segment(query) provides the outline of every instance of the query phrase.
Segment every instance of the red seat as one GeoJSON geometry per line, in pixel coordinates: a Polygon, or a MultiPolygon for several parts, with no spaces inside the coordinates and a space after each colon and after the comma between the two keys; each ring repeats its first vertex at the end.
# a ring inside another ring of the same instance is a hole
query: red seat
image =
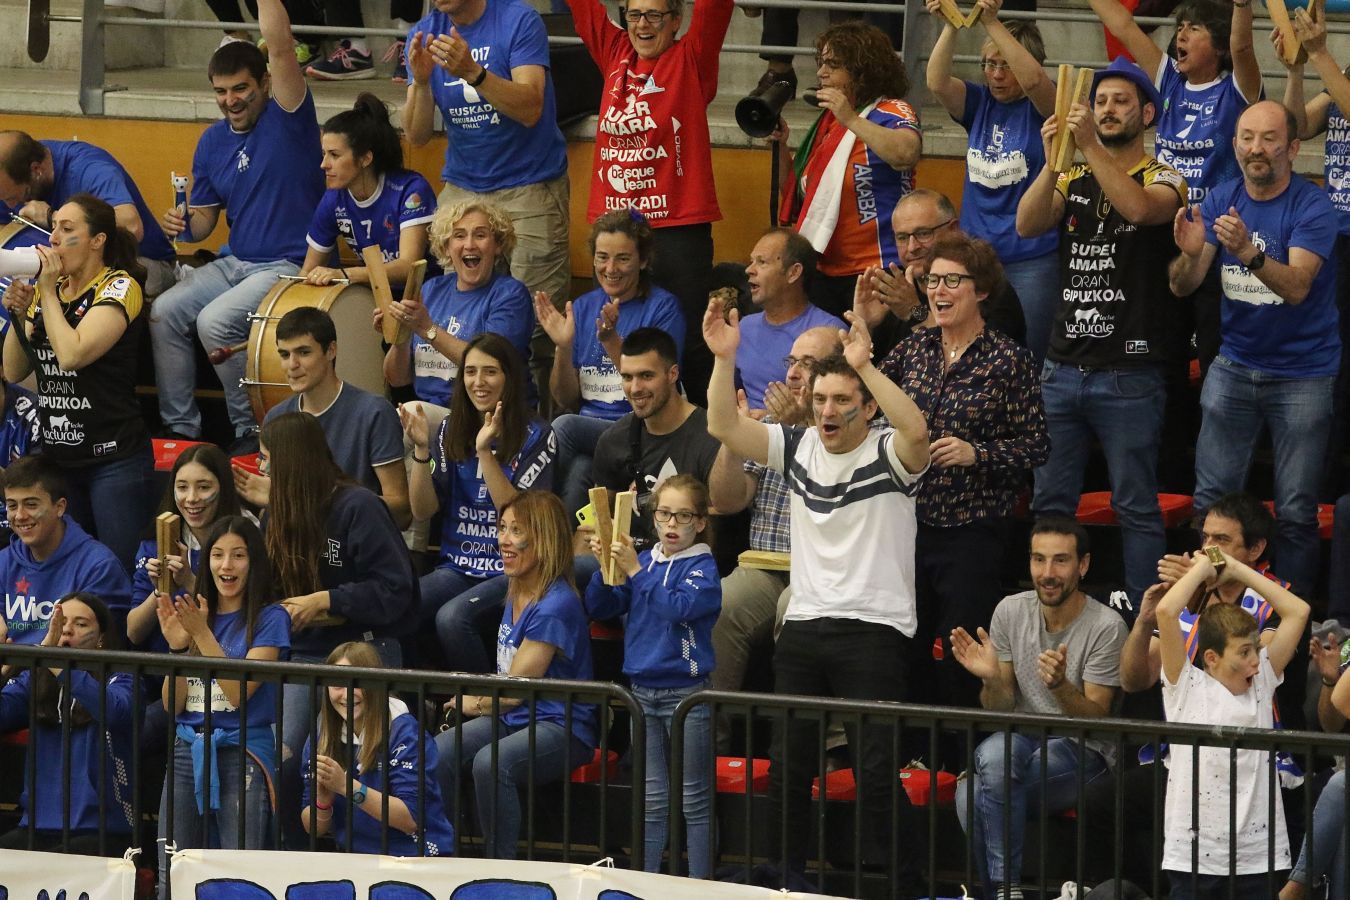
{"type": "Polygon", "coordinates": [[[6,733],[0,736],[0,744],[15,746],[27,746],[29,741],[29,729],[23,729],[17,731],[6,733]]]}
{"type": "MultiPolygon", "coordinates": [[[[1334,504],[1319,504],[1317,510],[1319,537],[1323,540],[1331,540],[1334,521],[1334,504]]],[[[1268,500],[1263,503],[1274,515],[1275,510],[1273,501],[1268,500]]]]}
{"type": "Polygon", "coordinates": [[[1190,361],[1188,369],[1188,380],[1190,385],[1194,387],[1200,387],[1202,380],[1202,375],[1200,363],[1198,359],[1190,361]]]}
{"type": "MultiPolygon", "coordinates": [[[[718,756],[716,763],[716,790],[720,793],[746,793],[746,778],[747,760],[743,757],[730,757],[718,756]]],[[[751,758],[749,762],[751,792],[762,793],[767,790],[769,779],[769,760],[762,758],[751,758]]]]}
{"type": "Polygon", "coordinates": [[[156,472],[169,472],[180,454],[189,447],[205,443],[200,441],[173,439],[175,440],[157,439],[152,439],[152,449],[154,460],[154,467],[156,472]]]}
{"type": "Polygon", "coordinates": [[[246,455],[233,457],[230,462],[256,475],[261,475],[259,464],[259,453],[254,453],[246,455]]]}
{"type": "Polygon", "coordinates": [[[595,620],[590,621],[590,636],[592,640],[603,640],[622,641],[624,636],[623,627],[595,620]]]}
{"type": "MultiPolygon", "coordinates": [[[[901,769],[898,774],[902,785],[911,804],[917,806],[926,806],[932,801],[934,780],[936,784],[937,804],[948,805],[954,802],[957,780],[956,775],[943,771],[934,772],[923,769],[901,769]]],[[[856,785],[853,769],[840,769],[826,774],[826,800],[853,801],[856,797],[856,785]]],[[[813,779],[812,799],[819,797],[819,779],[813,779]]]]}
{"type": "MultiPolygon", "coordinates": [[[[1110,505],[1111,497],[1110,491],[1085,493],[1081,495],[1076,518],[1081,524],[1102,525],[1118,525],[1115,514],[1110,505]]],[[[1188,495],[1159,493],[1158,498],[1165,527],[1172,528],[1183,526],[1193,515],[1194,511],[1193,498],[1188,495]]]]}
{"type": "MultiPolygon", "coordinates": [[[[600,783],[602,779],[601,751],[597,748],[593,756],[592,761],[576,768],[571,774],[570,779],[573,783],[600,783]]],[[[619,754],[611,749],[607,754],[607,773],[608,779],[612,784],[619,772],[619,754]]]]}

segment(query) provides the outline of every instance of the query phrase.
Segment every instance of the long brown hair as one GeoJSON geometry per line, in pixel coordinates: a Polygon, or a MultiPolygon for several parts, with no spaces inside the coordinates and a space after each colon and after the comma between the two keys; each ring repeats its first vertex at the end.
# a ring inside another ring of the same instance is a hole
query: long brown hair
{"type": "MultiPolygon", "coordinates": [[[[466,365],[470,353],[478,351],[492,358],[502,370],[505,380],[501,397],[502,409],[501,436],[494,454],[499,463],[507,466],[524,445],[530,418],[526,397],[526,367],[518,351],[507,339],[493,332],[483,332],[474,337],[466,348],[463,359],[466,365]]],[[[452,390],[451,409],[447,422],[443,449],[447,460],[460,461],[473,458],[476,452],[476,439],[483,422],[483,413],[479,412],[468,396],[462,364],[452,390]]]]}
{"type": "Polygon", "coordinates": [[[214,577],[210,571],[210,560],[212,551],[218,541],[228,534],[236,535],[244,541],[249,560],[249,566],[242,609],[245,620],[246,648],[252,648],[257,622],[264,607],[274,602],[271,567],[263,537],[256,525],[246,517],[235,515],[218,519],[203,545],[201,556],[201,574],[198,579],[198,593],[206,602],[208,610],[208,621],[213,629],[219,612],[219,590],[214,577]]]}
{"type": "Polygon", "coordinates": [[[326,523],[335,489],[349,480],[334,461],[321,425],[311,413],[291,412],[277,417],[263,426],[259,442],[268,449],[271,483],[266,529],[266,545],[281,590],[287,598],[320,590],[319,554],[326,541],[326,523]]]}
{"type": "Polygon", "coordinates": [[[847,70],[852,78],[855,104],[861,106],[880,99],[903,99],[909,91],[909,82],[905,66],[895,52],[890,40],[879,28],[859,20],[850,20],[830,26],[817,37],[815,47],[817,54],[822,54],[827,45],[831,54],[841,67],[847,70]]]}
{"type": "MultiPolygon", "coordinates": [[[[363,695],[361,709],[356,714],[358,721],[349,723],[347,734],[360,736],[359,768],[362,775],[375,771],[383,760],[389,729],[389,706],[387,692],[382,686],[362,686],[363,695]]],[[[319,715],[317,754],[326,756],[350,768],[351,743],[343,740],[344,722],[331,700],[326,695],[319,715]]],[[[367,642],[351,641],[338,646],[327,656],[326,665],[334,666],[345,657],[351,666],[366,668],[383,668],[383,664],[374,646],[367,642]]]]}
{"type": "Polygon", "coordinates": [[[87,193],[78,193],[66,201],[80,207],[92,238],[101,233],[107,237],[102,251],[103,262],[108,267],[125,271],[144,288],[148,274],[138,259],[138,243],[130,231],[117,225],[113,207],[99,198],[87,193]]]}

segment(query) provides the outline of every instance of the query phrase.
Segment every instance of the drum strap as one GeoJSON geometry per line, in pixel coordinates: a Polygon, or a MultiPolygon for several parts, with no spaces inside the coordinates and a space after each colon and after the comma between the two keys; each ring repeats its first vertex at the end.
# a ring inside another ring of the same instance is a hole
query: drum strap
{"type": "Polygon", "coordinates": [[[11,327],[15,328],[16,336],[30,364],[32,370],[35,374],[41,371],[41,364],[24,326],[30,320],[25,316],[11,321],[11,327]]]}

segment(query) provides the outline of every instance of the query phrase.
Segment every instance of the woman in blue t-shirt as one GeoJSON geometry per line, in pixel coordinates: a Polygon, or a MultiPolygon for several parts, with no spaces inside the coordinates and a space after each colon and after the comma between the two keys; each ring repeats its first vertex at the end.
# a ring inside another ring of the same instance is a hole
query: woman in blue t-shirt
{"type": "MultiPolygon", "coordinates": [[[[271,812],[270,788],[276,772],[274,728],[277,685],[222,676],[211,681],[209,708],[203,678],[182,676],[165,683],[165,703],[177,716],[177,738],[160,808],[160,839],[181,848],[261,849],[267,847],[271,812]]],[[[201,551],[212,577],[200,579],[196,596],[158,597],[158,618],[170,654],[187,657],[280,660],[289,658],[290,621],[284,609],[273,601],[271,573],[263,537],[256,524],[240,515],[218,521],[201,551]]]]}
{"type": "Polygon", "coordinates": [[[322,127],[322,164],[327,188],[314,213],[307,237],[308,248],[301,273],[309,284],[326,285],[343,278],[353,283],[369,283],[370,277],[364,264],[349,266],[333,265],[339,236],[357,258],[367,245],[380,247],[388,278],[395,286],[404,283],[413,264],[427,256],[429,226],[436,208],[434,192],[424,177],[405,168],[399,132],[391,125],[385,103],[371,93],[359,94],[353,109],[330,118],[322,127]]]}
{"type": "Polygon", "coordinates": [[[439,510],[443,513],[439,566],[421,579],[421,624],[433,625],[445,663],[456,671],[487,672],[491,665],[479,627],[491,624],[500,616],[500,605],[478,601],[474,589],[485,580],[502,574],[503,566],[496,539],[497,511],[521,491],[534,487],[551,488],[556,447],[550,426],[533,415],[526,401],[524,361],[506,339],[490,331],[472,338],[464,355],[462,371],[454,386],[451,414],[440,423],[433,442],[427,416],[421,408],[409,403],[400,409],[407,439],[413,448],[409,487],[414,519],[428,520],[439,510]]]}
{"type": "MultiPolygon", "coordinates": [[[[15,673],[0,692],[0,734],[29,729],[27,752],[35,767],[32,796],[25,773],[19,805],[23,812],[16,828],[0,836],[0,849],[64,850],[85,855],[122,855],[131,839],[135,786],[131,737],[134,717],[139,714],[135,677],[128,673],[114,673],[104,679],[92,674],[90,663],[75,669],[36,667],[15,673]],[[69,722],[68,751],[65,734],[65,722],[69,722]],[[34,828],[31,848],[29,826],[34,828]]],[[[63,597],[54,607],[43,645],[83,650],[119,649],[120,642],[107,606],[92,593],[76,592],[63,597]]]]}
{"type": "MultiPolygon", "coordinates": [[[[301,818],[305,829],[313,835],[331,834],[339,850],[400,856],[452,856],[454,835],[444,809],[435,772],[437,753],[435,743],[400,699],[388,697],[387,692],[330,684],[326,689],[328,700],[319,714],[317,756],[313,740],[306,743],[302,767],[307,776],[301,818]]],[[[347,642],[334,649],[325,662],[331,666],[384,667],[376,648],[365,642],[347,642]]]]}
{"type": "MultiPolygon", "coordinates": [[[[1027,343],[1038,363],[1045,356],[1058,304],[1058,232],[1051,230],[1036,238],[1019,238],[1015,225],[1018,202],[1046,162],[1040,133],[1045,117],[1054,113],[1056,86],[1044,71],[1045,47],[1036,23],[1022,20],[1006,26],[996,16],[1004,0],[981,0],[977,3],[988,37],[980,50],[983,85],[952,76],[952,62],[958,31],[943,17],[938,0],[927,0],[928,9],[943,25],[927,66],[927,85],[953,119],[969,133],[959,228],[969,235],[989,241],[1004,266],[1004,274],[1020,300],[1026,322],[1027,343]]],[[[921,241],[917,234],[910,234],[906,243],[921,241]]],[[[909,248],[898,247],[903,262],[909,248]]]]}
{"type": "Polygon", "coordinates": [[[568,303],[561,314],[543,293],[535,294],[535,316],[556,347],[549,384],[552,397],[560,408],[578,409],[580,414],[562,414],[552,424],[558,441],[560,468],[556,486],[568,512],[574,512],[585,504],[592,456],[600,435],[631,408],[624,395],[618,365],[622,340],[639,327],[656,327],[672,336],[682,360],[686,326],[678,297],[651,282],[653,231],[647,219],[635,210],[617,210],[603,214],[593,224],[589,241],[597,288],[568,303]]]}
{"type": "MultiPolygon", "coordinates": [[[[532,773],[535,786],[560,780],[591,756],[596,745],[595,705],[556,700],[527,700],[495,695],[463,695],[446,704],[447,710],[456,710],[468,720],[436,737],[440,759],[437,769],[443,799],[457,797],[464,776],[472,774],[487,857],[515,859],[521,818],[519,784],[532,773]]],[[[509,580],[508,601],[498,630],[497,673],[518,678],[590,680],[592,675],[589,623],[573,581],[571,530],[560,500],[550,492],[525,491],[506,503],[500,512],[499,539],[505,574],[509,580]]]]}

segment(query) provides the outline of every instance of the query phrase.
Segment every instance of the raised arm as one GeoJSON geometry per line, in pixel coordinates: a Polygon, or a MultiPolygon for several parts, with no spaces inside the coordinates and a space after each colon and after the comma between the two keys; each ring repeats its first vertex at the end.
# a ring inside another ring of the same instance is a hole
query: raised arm
{"type": "Polygon", "coordinates": [[[769,426],[739,415],[734,384],[735,358],[740,339],[739,310],[732,309],[724,315],[723,303],[717,299],[710,299],[703,321],[703,332],[706,344],[715,357],[713,370],[709,380],[707,421],[709,433],[736,455],[764,464],[768,462],[769,426]]]}
{"type": "Polygon", "coordinates": [[[1278,582],[1269,578],[1238,561],[1226,557],[1227,561],[1222,574],[1221,581],[1236,581],[1260,596],[1271,604],[1280,621],[1274,637],[1266,646],[1271,665],[1277,674],[1282,674],[1294,656],[1303,639],[1304,632],[1310,613],[1309,605],[1278,582]]]}
{"type": "MultiPolygon", "coordinates": [[[[449,73],[469,85],[498,112],[528,127],[532,127],[538,123],[543,111],[547,71],[543,65],[525,65],[513,67],[508,73],[494,71],[473,59],[467,42],[453,26],[448,35],[435,36],[430,45],[430,51],[434,60],[449,73]]],[[[540,19],[537,23],[537,39],[546,47],[548,42],[540,19]]]]}
{"type": "Polygon", "coordinates": [[[1121,649],[1120,666],[1121,688],[1128,693],[1145,691],[1157,682],[1161,665],[1158,642],[1154,634],[1158,624],[1157,611],[1158,603],[1168,587],[1160,582],[1145,590],[1138,614],[1121,649]]]}
{"type": "Polygon", "coordinates": [[[1198,551],[1190,568],[1167,591],[1157,605],[1157,618],[1162,672],[1169,683],[1176,684],[1189,661],[1185,646],[1185,638],[1180,627],[1180,614],[1197,589],[1215,577],[1214,568],[1204,553],[1198,551]]]}
{"type": "Polygon", "coordinates": [[[709,475],[709,492],[711,504],[721,514],[733,514],[744,510],[753,500],[758,484],[757,480],[745,471],[743,459],[723,445],[719,450],[709,475]]]}
{"type": "Polygon", "coordinates": [[[1188,296],[1199,287],[1215,258],[1217,247],[1205,240],[1206,233],[1199,204],[1178,209],[1174,219],[1174,240],[1181,252],[1169,265],[1169,286],[1174,295],[1180,297],[1188,296]]]}
{"type": "Polygon", "coordinates": [[[1047,163],[1028,187],[1019,201],[1016,213],[1015,225],[1018,236],[1025,238],[1035,237],[1045,233],[1062,221],[1065,207],[1064,198],[1056,191],[1057,173],[1050,167],[1051,149],[1058,124],[1056,116],[1048,116],[1042,126],[1041,133],[1047,163]]]}
{"type": "Polygon", "coordinates": [[[964,111],[966,92],[966,83],[952,74],[952,58],[954,53],[957,33],[955,27],[941,14],[938,0],[927,0],[928,9],[938,23],[941,31],[929,57],[926,73],[926,83],[929,90],[935,95],[952,118],[959,120],[964,111]]]}
{"type": "Polygon", "coordinates": [[[435,66],[429,45],[434,36],[416,32],[407,41],[406,49],[409,80],[401,121],[406,136],[412,147],[420,147],[429,142],[433,134],[434,109],[435,104],[430,82],[435,66]]]}
{"type": "Polygon", "coordinates": [[[1116,0],[1089,0],[1090,5],[1104,25],[1124,46],[1150,78],[1155,78],[1158,68],[1164,54],[1143,31],[1134,20],[1133,13],[1116,0]]]}
{"type": "Polygon", "coordinates": [[[1104,147],[1098,137],[1092,110],[1081,104],[1074,104],[1068,116],[1068,127],[1072,130],[1076,145],[1092,169],[1092,173],[1113,207],[1129,222],[1137,226],[1161,224],[1172,221],[1185,196],[1185,188],[1161,183],[1145,186],[1131,176],[1104,147]]]}
{"type": "Polygon", "coordinates": [[[997,16],[1004,0],[977,0],[976,6],[981,10],[980,22],[985,28],[991,40],[1010,67],[1013,75],[1033,105],[1042,116],[1048,116],[1054,113],[1056,90],[1055,82],[1048,77],[1044,67],[1009,31],[997,16]]]}
{"type": "MultiPolygon", "coordinates": [[[[1232,72],[1235,84],[1248,104],[1260,98],[1262,79],[1253,40],[1253,10],[1251,2],[1233,4],[1230,34],[1230,52],[1232,60],[1232,72]]],[[[1146,70],[1151,78],[1157,70],[1146,70]]]]}
{"type": "MultiPolygon", "coordinates": [[[[1327,91],[1326,95],[1320,94],[1307,104],[1303,112],[1291,109],[1300,124],[1300,137],[1311,137],[1325,130],[1331,102],[1335,102],[1341,110],[1350,109],[1350,81],[1330,53],[1326,45],[1326,29],[1324,5],[1320,0],[1308,9],[1298,9],[1293,12],[1293,26],[1303,48],[1327,91]]],[[[1302,87],[1302,67],[1298,66],[1299,79],[1298,88],[1302,87]]],[[[1291,68],[1289,83],[1293,84],[1295,72],[1291,68]]],[[[1288,105],[1290,88],[1286,89],[1286,105],[1288,105]]]]}
{"type": "Polygon", "coordinates": [[[923,471],[929,463],[929,434],[926,419],[917,405],[897,384],[878,370],[871,362],[872,346],[870,335],[861,317],[849,310],[844,314],[851,324],[850,332],[841,332],[844,356],[873,396],[880,410],[895,429],[895,435],[891,443],[892,454],[900,465],[911,474],[923,471]]]}
{"type": "Polygon", "coordinates": [[[294,51],[294,40],[289,19],[281,0],[258,0],[258,22],[262,38],[266,41],[268,56],[272,96],[286,112],[294,112],[304,100],[308,90],[307,85],[294,51]]]}

